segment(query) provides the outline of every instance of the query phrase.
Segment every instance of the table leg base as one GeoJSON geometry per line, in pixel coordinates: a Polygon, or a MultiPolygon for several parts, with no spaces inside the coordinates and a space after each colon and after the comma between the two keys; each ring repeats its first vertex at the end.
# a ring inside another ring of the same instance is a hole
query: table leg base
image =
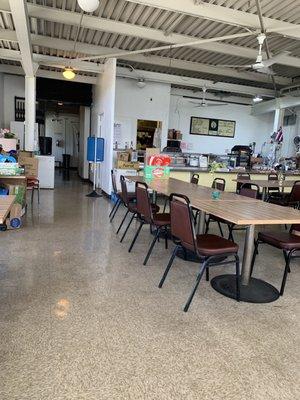
{"type": "MultiPolygon", "coordinates": [[[[240,301],[252,303],[269,303],[277,300],[280,296],[279,292],[275,287],[268,283],[262,280],[254,278],[251,278],[249,284],[246,286],[240,284],[240,301]]],[[[218,292],[222,294],[227,297],[231,298],[236,299],[236,286],[235,275],[228,275],[221,275],[216,277],[211,280],[211,286],[218,292]]]]}

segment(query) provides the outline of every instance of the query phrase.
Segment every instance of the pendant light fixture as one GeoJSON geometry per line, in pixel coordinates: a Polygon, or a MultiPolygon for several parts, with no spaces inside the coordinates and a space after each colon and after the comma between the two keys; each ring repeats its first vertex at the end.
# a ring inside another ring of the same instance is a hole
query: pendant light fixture
{"type": "Polygon", "coordinates": [[[77,0],[78,2],[78,4],[82,10],[88,13],[94,12],[99,6],[100,3],[99,0],[77,0]]]}
{"type": "Polygon", "coordinates": [[[69,67],[64,69],[63,74],[64,78],[68,80],[72,80],[74,79],[76,75],[73,69],[69,67]]]}

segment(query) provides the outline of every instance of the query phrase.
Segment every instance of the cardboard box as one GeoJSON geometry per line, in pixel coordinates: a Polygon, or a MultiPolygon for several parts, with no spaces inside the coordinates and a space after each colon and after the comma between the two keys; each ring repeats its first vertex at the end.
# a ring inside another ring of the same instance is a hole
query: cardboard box
{"type": "Polygon", "coordinates": [[[33,152],[29,151],[19,151],[18,156],[18,161],[20,165],[24,159],[31,158],[33,157],[33,152]]]}
{"type": "Polygon", "coordinates": [[[118,160],[117,163],[117,168],[120,169],[133,169],[138,170],[140,167],[139,162],[135,162],[123,161],[118,160]]]}
{"type": "Polygon", "coordinates": [[[8,194],[10,195],[14,195],[16,196],[15,203],[22,205],[22,206],[25,205],[26,187],[23,185],[5,184],[4,185],[8,190],[8,194]]]}
{"type": "Polygon", "coordinates": [[[17,145],[17,139],[14,139],[0,138],[0,144],[5,152],[8,152],[12,150],[16,151],[17,145]]]}
{"type": "Polygon", "coordinates": [[[26,176],[30,176],[37,177],[38,175],[38,160],[37,158],[29,157],[24,157],[22,160],[22,164],[19,159],[19,164],[23,166],[25,169],[25,174],[26,176]]]}
{"type": "Polygon", "coordinates": [[[130,160],[130,153],[129,151],[119,152],[117,154],[117,159],[118,161],[122,161],[129,162],[130,160]]]}

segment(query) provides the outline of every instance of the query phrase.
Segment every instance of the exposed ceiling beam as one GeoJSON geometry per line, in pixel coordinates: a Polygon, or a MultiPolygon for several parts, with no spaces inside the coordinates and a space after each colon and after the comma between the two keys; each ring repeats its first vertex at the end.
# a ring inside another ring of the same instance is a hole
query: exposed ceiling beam
{"type": "MultiPolygon", "coordinates": [[[[231,25],[256,29],[260,29],[260,23],[257,15],[251,13],[213,4],[199,2],[194,0],[163,0],[165,1],[157,0],[127,0],[134,3],[135,3],[162,9],[174,12],[180,13],[211,20],[231,25]]],[[[300,26],[295,24],[267,17],[263,17],[266,30],[271,30],[283,35],[296,39],[300,39],[300,26]]]]}
{"type": "MultiPolygon", "coordinates": [[[[216,82],[209,80],[194,78],[190,78],[153,72],[137,70],[139,76],[143,76],[146,81],[148,80],[153,82],[157,82],[178,85],[184,85],[182,86],[201,88],[205,86],[209,89],[224,91],[232,93],[242,93],[247,94],[253,96],[259,93],[266,96],[274,97],[274,91],[272,90],[227,83],[223,82],[216,82]]],[[[137,80],[138,78],[137,73],[133,71],[129,71],[127,68],[117,67],[117,76],[124,77],[137,80]]]]}
{"type": "MultiPolygon", "coordinates": [[[[267,75],[253,72],[246,72],[228,68],[216,67],[211,65],[175,59],[171,59],[166,57],[137,55],[130,55],[125,58],[129,61],[159,66],[169,67],[202,73],[231,77],[239,79],[257,82],[270,83],[270,79],[267,75]]],[[[60,50],[65,51],[74,51],[74,41],[49,37],[41,35],[32,35],[31,37],[32,45],[36,45],[60,50]]],[[[104,54],[113,53],[121,50],[117,48],[112,48],[93,45],[78,42],[76,45],[76,52],[87,54],[104,54]]],[[[0,40],[17,41],[15,31],[0,29],[0,40]]],[[[276,83],[283,85],[289,85],[292,81],[288,78],[282,77],[275,77],[276,83]]]]}
{"type": "MultiPolygon", "coordinates": [[[[48,71],[40,69],[37,72],[36,76],[38,77],[42,77],[52,79],[62,80],[66,80],[60,72],[52,71],[48,71]]],[[[24,71],[22,67],[7,65],[1,65],[0,63],[0,72],[3,72],[9,74],[20,75],[24,75],[24,71]]],[[[77,74],[73,80],[71,81],[76,82],[92,84],[96,84],[97,78],[95,77],[91,77],[79,75],[77,74]]]]}
{"type": "MultiPolygon", "coordinates": [[[[42,65],[49,66],[55,68],[55,67],[64,69],[66,66],[70,66],[81,71],[88,72],[99,73],[103,73],[103,66],[95,63],[87,62],[81,62],[73,61],[67,58],[57,57],[40,54],[33,54],[33,59],[35,63],[42,65]]],[[[0,48],[0,58],[21,62],[22,58],[20,52],[16,50],[4,49],[0,48]]]]}
{"type": "Polygon", "coordinates": [[[37,68],[33,61],[31,40],[29,26],[27,7],[25,0],[9,0],[9,3],[15,27],[17,37],[21,54],[21,62],[26,75],[31,77],[35,76],[37,68]]]}
{"type": "MultiPolygon", "coordinates": [[[[248,106],[252,106],[253,103],[252,98],[244,97],[238,97],[237,95],[231,96],[225,96],[217,95],[216,93],[212,92],[206,92],[206,100],[215,100],[225,102],[239,103],[242,105],[248,106]]],[[[187,89],[171,88],[171,96],[182,97],[187,99],[188,100],[198,100],[196,99],[202,100],[203,96],[202,95],[202,90],[196,91],[195,90],[191,92],[191,90],[187,89]]]]}
{"type": "MultiPolygon", "coordinates": [[[[220,82],[216,82],[209,80],[195,78],[191,78],[154,72],[142,71],[137,70],[139,76],[143,76],[147,80],[165,83],[181,85],[200,88],[204,86],[217,90],[222,90],[234,93],[242,93],[255,96],[258,93],[262,95],[273,97],[275,91],[263,88],[220,82]]],[[[45,65],[49,64],[53,67],[55,61],[57,66],[63,67],[67,63],[68,59],[66,59],[44,55],[38,55],[34,54],[34,60],[45,65]]],[[[21,61],[21,56],[19,51],[12,50],[0,49],[0,58],[4,58],[19,61],[21,61]]],[[[137,79],[137,73],[128,70],[128,68],[119,68],[117,70],[118,76],[127,77],[133,79],[137,79]]],[[[97,68],[102,68],[102,65],[97,68]]],[[[92,63],[84,62],[90,64],[92,63]]]]}
{"type": "MultiPolygon", "coordinates": [[[[172,33],[171,35],[167,35],[161,30],[136,25],[88,15],[85,14],[82,19],[81,26],[88,29],[125,35],[163,43],[173,44],[190,42],[193,37],[186,35],[172,33]]],[[[60,23],[71,25],[78,25],[82,14],[74,12],[42,6],[36,4],[28,3],[28,10],[30,17],[60,23]]],[[[215,52],[228,55],[242,57],[251,60],[255,60],[257,56],[257,50],[239,46],[232,45],[225,43],[212,42],[214,43],[199,44],[190,47],[208,51],[215,52]]],[[[288,56],[281,58],[280,64],[285,65],[300,67],[300,58],[288,56]]],[[[263,53],[265,59],[267,54],[263,53]]]]}
{"type": "Polygon", "coordinates": [[[286,96],[282,98],[278,98],[271,100],[265,101],[261,103],[253,105],[251,112],[252,115],[259,115],[274,111],[277,109],[283,109],[293,107],[300,106],[300,97],[298,97],[286,96]]]}

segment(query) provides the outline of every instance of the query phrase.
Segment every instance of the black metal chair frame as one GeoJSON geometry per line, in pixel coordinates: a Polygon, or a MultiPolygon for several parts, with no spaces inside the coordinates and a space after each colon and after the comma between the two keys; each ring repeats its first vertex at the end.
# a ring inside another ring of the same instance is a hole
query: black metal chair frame
{"type": "MultiPolygon", "coordinates": [[[[180,199],[186,203],[189,209],[189,216],[190,220],[189,223],[193,233],[193,242],[195,253],[200,260],[200,268],[196,278],[196,282],[184,307],[184,312],[187,312],[199,285],[203,275],[206,271],[206,281],[209,281],[209,268],[215,266],[227,265],[230,264],[235,263],[236,267],[236,291],[237,295],[236,300],[239,301],[240,299],[240,293],[239,278],[240,274],[239,257],[237,253],[232,253],[226,254],[226,258],[230,256],[234,256],[235,260],[217,262],[216,259],[219,258],[220,260],[220,255],[216,256],[217,255],[206,257],[198,253],[195,239],[196,237],[195,232],[195,228],[193,222],[193,217],[192,210],[190,204],[189,198],[183,194],[172,193],[169,198],[170,204],[173,199],[176,198],[180,199]]],[[[177,253],[179,249],[182,249],[185,253],[186,251],[185,247],[183,246],[178,238],[173,237],[173,240],[176,246],[173,251],[163,275],[159,283],[158,287],[162,288],[165,280],[172,266],[177,253]]]]}
{"type": "MultiPolygon", "coordinates": [[[[169,233],[168,226],[155,226],[156,230],[154,237],[142,265],[146,265],[149,259],[155,245],[157,241],[159,241],[160,234],[162,233],[164,234],[165,242],[165,248],[168,249],[168,239],[169,233]]],[[[137,212],[135,216],[140,223],[140,224],[135,234],[128,250],[128,252],[131,252],[136,241],[140,233],[142,228],[145,224],[149,224],[149,223],[141,214],[137,212]]],[[[136,190],[138,186],[143,186],[147,191],[149,204],[151,204],[148,188],[147,184],[143,182],[136,182],[136,190]]],[[[150,222],[150,231],[152,234],[152,225],[150,222]]],[[[128,228],[127,226],[126,231],[127,232],[128,228]]],[[[152,209],[151,211],[151,216],[152,214],[152,209]]]]}
{"type": "Polygon", "coordinates": [[[112,222],[120,206],[123,202],[123,201],[119,195],[116,189],[115,184],[114,172],[115,171],[111,170],[111,175],[113,190],[114,193],[117,198],[117,200],[114,205],[112,209],[109,214],[110,223],[111,222],[112,222]]]}
{"type": "Polygon", "coordinates": [[[132,216],[124,232],[120,241],[121,242],[123,241],[133,220],[136,217],[137,213],[130,210],[130,208],[128,204],[126,204],[125,199],[128,195],[126,185],[126,180],[124,176],[122,174],[120,177],[122,192],[123,199],[122,200],[122,201],[127,210],[117,230],[116,234],[118,234],[120,231],[129,213],[132,213],[132,216]]]}
{"type": "MultiPolygon", "coordinates": [[[[292,259],[300,258],[300,253],[299,255],[295,255],[293,254],[300,251],[299,249],[291,249],[290,251],[284,250],[283,249],[283,254],[285,261],[285,265],[283,277],[281,284],[280,291],[280,295],[283,296],[287,278],[287,274],[291,272],[290,267],[290,263],[292,259]]],[[[275,247],[268,243],[264,241],[258,239],[256,240],[255,241],[255,245],[252,259],[251,268],[251,275],[252,275],[256,258],[258,254],[258,248],[260,244],[266,244],[275,247]]]]}
{"type": "MultiPolygon", "coordinates": [[[[237,179],[245,178],[245,180],[247,179],[251,180],[251,175],[249,173],[243,172],[241,172],[237,174],[237,179]]],[[[236,189],[236,193],[239,194],[241,188],[244,184],[245,183],[237,182],[236,189]]]]}
{"type": "MultiPolygon", "coordinates": [[[[220,233],[223,238],[224,236],[221,224],[219,220],[215,220],[212,215],[208,215],[208,217],[205,222],[205,234],[207,234],[209,230],[209,226],[211,222],[217,222],[220,233]]],[[[223,185],[224,183],[224,187],[223,192],[225,189],[226,183],[225,179],[221,178],[216,178],[213,180],[212,187],[214,189],[220,190],[216,187],[219,181],[221,181],[223,185]]]]}

